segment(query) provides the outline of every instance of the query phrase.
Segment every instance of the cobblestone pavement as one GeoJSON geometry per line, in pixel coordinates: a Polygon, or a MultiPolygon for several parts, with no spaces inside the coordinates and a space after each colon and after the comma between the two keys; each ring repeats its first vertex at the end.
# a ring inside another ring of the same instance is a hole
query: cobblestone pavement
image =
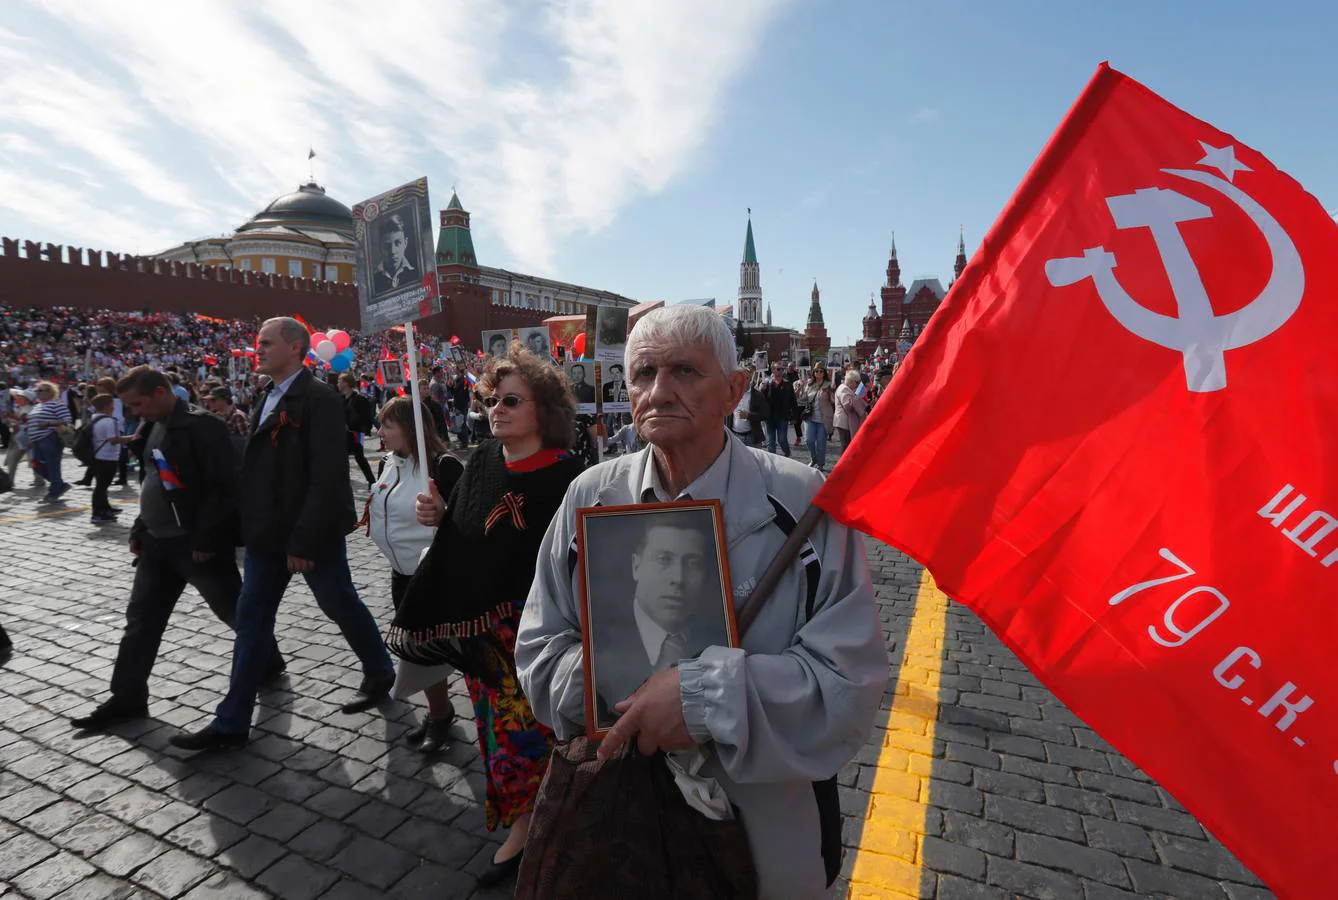
{"type": "MultiPolygon", "coordinates": [[[[76,489],[61,507],[44,511],[21,473],[19,490],[0,497],[0,619],[15,641],[16,655],[0,672],[0,898],[137,898],[347,900],[354,898],[482,898],[507,896],[508,890],[479,891],[473,876],[486,867],[496,844],[483,828],[481,770],[464,686],[452,685],[460,722],[449,752],[428,761],[398,741],[418,710],[400,702],[348,717],[337,710],[359,681],[354,656],[300,582],[291,588],[279,615],[279,641],[289,661],[288,676],[263,695],[252,742],[240,751],[188,757],[167,746],[171,734],[204,725],[226,686],[232,638],[191,589],[183,597],[167,632],[151,684],[151,719],[104,736],[79,736],[67,722],[105,696],[133,571],[125,543],[135,492],[114,493],[127,524],[98,529],[88,523],[87,494],[76,489]]],[[[1102,899],[1141,896],[1249,900],[1271,896],[1171,798],[1057,702],[968,611],[943,597],[907,557],[868,542],[893,675],[874,737],[841,775],[847,855],[839,893],[853,897],[1102,899]]],[[[379,621],[390,619],[388,570],[369,540],[357,534],[348,539],[355,582],[379,621]]]]}

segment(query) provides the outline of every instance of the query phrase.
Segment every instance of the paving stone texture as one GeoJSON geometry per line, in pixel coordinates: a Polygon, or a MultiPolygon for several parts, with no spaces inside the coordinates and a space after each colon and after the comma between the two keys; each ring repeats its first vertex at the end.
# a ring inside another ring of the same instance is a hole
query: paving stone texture
{"type": "MultiPolygon", "coordinates": [[[[451,685],[459,720],[448,752],[430,761],[398,740],[421,710],[392,701],[369,713],[347,716],[337,710],[359,681],[356,660],[299,579],[290,589],[278,617],[278,637],[289,662],[287,676],[263,694],[251,743],[245,749],[191,758],[168,746],[170,735],[206,724],[227,683],[232,635],[188,588],[167,631],[151,683],[151,718],[100,736],[80,736],[67,723],[105,697],[133,572],[125,545],[135,491],[112,493],[127,508],[125,525],[97,528],[88,523],[88,492],[76,489],[55,509],[40,507],[22,472],[17,491],[0,497],[0,620],[16,642],[15,656],[0,672],[0,898],[83,900],[158,898],[197,900],[505,897],[510,889],[479,890],[475,881],[500,839],[483,830],[481,766],[464,685],[451,685]]],[[[1174,800],[1059,703],[970,612],[923,584],[919,565],[871,539],[868,544],[892,674],[878,725],[865,749],[841,773],[846,860],[834,897],[1109,899],[1151,897],[1257,900],[1272,896],[1174,800]]],[[[357,533],[348,540],[355,584],[381,624],[390,621],[389,570],[369,540],[357,533]]]]}

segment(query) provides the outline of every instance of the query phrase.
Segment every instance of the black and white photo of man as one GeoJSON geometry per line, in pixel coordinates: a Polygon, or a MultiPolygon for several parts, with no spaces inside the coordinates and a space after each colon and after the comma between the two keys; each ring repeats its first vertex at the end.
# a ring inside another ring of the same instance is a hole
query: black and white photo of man
{"type": "Polygon", "coordinates": [[[376,295],[398,288],[417,284],[420,279],[418,271],[411,262],[412,253],[411,242],[412,231],[406,228],[405,217],[399,213],[386,216],[378,225],[379,253],[379,263],[373,275],[373,290],[376,295]]]}
{"type": "Polygon", "coordinates": [[[626,382],[624,376],[624,366],[620,363],[612,363],[605,366],[606,377],[602,386],[602,396],[603,402],[606,407],[611,404],[626,404],[630,403],[626,382]]]}
{"type": "Polygon", "coordinates": [[[595,358],[602,361],[623,360],[628,331],[629,310],[625,308],[601,306],[596,310],[596,343],[595,358]]]}
{"type": "Polygon", "coordinates": [[[578,404],[585,404],[594,405],[596,401],[595,386],[587,381],[587,370],[585,364],[578,362],[568,364],[567,373],[572,386],[573,393],[578,404]]]}
{"type": "MultiPolygon", "coordinates": [[[[600,729],[610,727],[616,718],[613,706],[633,693],[650,675],[698,655],[708,646],[729,646],[729,629],[725,615],[710,511],[703,509],[648,514],[621,578],[612,579],[602,591],[592,586],[590,598],[592,673],[596,694],[596,720],[600,729]]],[[[627,528],[618,515],[593,519],[604,527],[627,528]]]]}

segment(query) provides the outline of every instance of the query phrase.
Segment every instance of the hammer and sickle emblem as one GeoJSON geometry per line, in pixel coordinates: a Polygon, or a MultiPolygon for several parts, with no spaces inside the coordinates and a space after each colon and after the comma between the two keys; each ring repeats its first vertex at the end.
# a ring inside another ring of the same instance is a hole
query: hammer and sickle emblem
{"type": "Polygon", "coordinates": [[[1064,287],[1091,278],[1105,307],[1118,322],[1137,337],[1181,353],[1189,392],[1214,392],[1227,386],[1225,351],[1241,348],[1267,337],[1287,322],[1301,304],[1305,281],[1303,265],[1292,239],[1273,216],[1251,197],[1227,180],[1197,170],[1161,169],[1164,173],[1212,188],[1237,205],[1262,233],[1272,256],[1272,271],[1264,289],[1249,304],[1230,314],[1216,316],[1197,268],[1177,224],[1213,217],[1212,209],[1172,189],[1147,188],[1105,199],[1117,229],[1145,227],[1150,229],[1177,302],[1178,317],[1153,312],[1134,300],[1115,277],[1116,257],[1101,246],[1085,249],[1083,256],[1047,260],[1045,271],[1051,286],[1064,287]]]}

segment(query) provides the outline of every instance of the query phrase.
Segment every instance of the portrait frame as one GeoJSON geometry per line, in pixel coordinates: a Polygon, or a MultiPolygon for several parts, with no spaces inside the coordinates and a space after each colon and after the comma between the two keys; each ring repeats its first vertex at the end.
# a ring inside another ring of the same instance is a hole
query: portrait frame
{"type": "Polygon", "coordinates": [[[630,309],[613,306],[599,306],[596,310],[595,337],[595,349],[594,356],[598,361],[623,363],[629,330],[629,321],[630,309]]]}
{"type": "Polygon", "coordinates": [[[550,330],[547,326],[538,326],[534,327],[524,327],[516,329],[516,338],[524,346],[546,361],[552,361],[552,340],[550,330]],[[542,351],[536,349],[535,339],[541,340],[542,351]]]}
{"type": "Polygon", "coordinates": [[[352,210],[356,258],[355,275],[358,291],[361,331],[376,332],[432,315],[442,309],[436,273],[427,178],[423,177],[356,204],[352,210]],[[384,255],[380,240],[381,233],[396,216],[404,236],[401,256],[412,271],[396,285],[382,284],[379,271],[384,255]]]}
{"type": "Polygon", "coordinates": [[[598,393],[600,389],[598,382],[590,380],[595,372],[595,365],[579,359],[567,359],[562,364],[563,371],[576,402],[576,412],[580,414],[593,415],[597,413],[598,393]],[[583,390],[578,388],[577,382],[573,374],[573,369],[579,366],[582,370],[584,379],[581,383],[583,390]]]}
{"type": "Polygon", "coordinates": [[[636,690],[657,669],[645,629],[661,637],[660,652],[675,635],[683,635],[683,658],[694,658],[709,646],[740,646],[721,501],[712,499],[583,508],[576,510],[576,536],[587,736],[602,739],[617,719],[612,706],[636,690]],[[641,582],[636,577],[637,554],[645,551],[644,541],[664,539],[667,531],[695,533],[702,538],[702,549],[712,557],[701,565],[701,586],[682,585],[678,608],[639,598],[641,582]],[[597,546],[599,554],[586,553],[587,548],[597,546]]]}
{"type": "Polygon", "coordinates": [[[499,336],[505,337],[503,356],[510,352],[511,344],[515,338],[514,329],[494,329],[481,331],[481,348],[485,357],[492,356],[491,346],[499,336]]]}
{"type": "Polygon", "coordinates": [[[403,369],[403,361],[399,358],[379,360],[377,364],[381,373],[384,386],[389,387],[401,386],[405,384],[403,369]]]}

